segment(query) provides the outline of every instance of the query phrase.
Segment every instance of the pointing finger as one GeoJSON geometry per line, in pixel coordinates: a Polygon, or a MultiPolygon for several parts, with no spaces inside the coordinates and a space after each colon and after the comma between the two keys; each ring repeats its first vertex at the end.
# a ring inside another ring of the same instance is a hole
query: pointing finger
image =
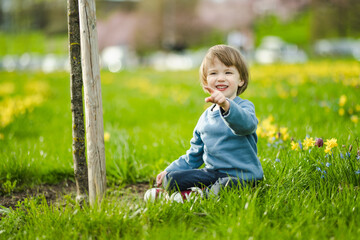
{"type": "Polygon", "coordinates": [[[206,99],[205,97],[205,102],[213,102],[213,98],[211,97],[207,97],[206,99]]]}
{"type": "Polygon", "coordinates": [[[210,94],[214,93],[215,90],[208,86],[204,86],[204,89],[210,94]]]}

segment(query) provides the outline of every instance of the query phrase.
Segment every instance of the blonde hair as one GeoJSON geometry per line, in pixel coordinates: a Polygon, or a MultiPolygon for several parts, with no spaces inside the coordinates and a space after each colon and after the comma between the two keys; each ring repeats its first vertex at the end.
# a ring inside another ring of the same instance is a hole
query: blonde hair
{"type": "Polygon", "coordinates": [[[240,80],[244,82],[243,86],[239,86],[237,91],[237,95],[239,95],[246,90],[249,80],[249,75],[248,68],[241,53],[236,49],[230,46],[226,45],[215,45],[209,49],[203,60],[199,71],[200,75],[200,79],[202,87],[207,86],[207,71],[209,67],[213,62],[215,58],[219,59],[222,63],[228,67],[233,66],[237,69],[240,75],[240,80]]]}

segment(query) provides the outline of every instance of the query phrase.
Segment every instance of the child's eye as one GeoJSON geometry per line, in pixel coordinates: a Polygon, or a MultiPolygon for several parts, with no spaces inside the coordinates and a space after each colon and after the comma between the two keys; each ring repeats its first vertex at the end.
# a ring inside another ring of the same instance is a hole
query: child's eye
{"type": "Polygon", "coordinates": [[[232,74],[232,72],[226,72],[226,74],[232,74]]]}
{"type": "Polygon", "coordinates": [[[216,73],[215,72],[212,72],[208,75],[215,75],[216,73]]]}

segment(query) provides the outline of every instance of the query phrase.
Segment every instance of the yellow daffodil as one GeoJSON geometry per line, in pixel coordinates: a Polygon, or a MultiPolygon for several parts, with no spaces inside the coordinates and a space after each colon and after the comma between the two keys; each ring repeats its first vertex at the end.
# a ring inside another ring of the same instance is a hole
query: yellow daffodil
{"type": "Polygon", "coordinates": [[[357,124],[359,120],[357,115],[352,115],[351,118],[350,118],[353,123],[357,124]]]}
{"type": "Polygon", "coordinates": [[[273,115],[270,115],[266,120],[270,121],[268,122],[273,122],[274,120],[274,119],[273,115]]]}
{"type": "Polygon", "coordinates": [[[359,112],[360,112],[360,104],[357,104],[355,107],[356,111],[359,112]]]}
{"type": "Polygon", "coordinates": [[[297,151],[300,149],[299,144],[293,141],[291,143],[291,149],[297,151]]]}
{"type": "Polygon", "coordinates": [[[284,127],[280,127],[280,133],[283,140],[286,141],[289,137],[289,135],[287,131],[288,131],[288,128],[284,127]]]}
{"type": "Polygon", "coordinates": [[[346,113],[345,112],[344,108],[340,108],[338,112],[340,116],[342,116],[346,113]]]}
{"type": "Polygon", "coordinates": [[[312,137],[310,138],[306,137],[303,141],[303,148],[304,150],[308,150],[310,148],[308,147],[313,147],[315,145],[315,141],[312,137]]]}
{"type": "Polygon", "coordinates": [[[339,100],[339,106],[342,106],[340,107],[344,106],[347,100],[347,99],[346,95],[341,95],[340,99],[339,100]]]}
{"type": "Polygon", "coordinates": [[[110,140],[110,133],[109,132],[105,132],[104,135],[104,141],[107,142],[110,140]]]}
{"type": "Polygon", "coordinates": [[[329,139],[327,139],[325,143],[327,149],[328,148],[333,148],[338,146],[337,141],[337,139],[333,138],[329,139]]]}
{"type": "Polygon", "coordinates": [[[333,148],[327,147],[326,147],[324,151],[326,153],[330,153],[332,149],[333,148]]]}

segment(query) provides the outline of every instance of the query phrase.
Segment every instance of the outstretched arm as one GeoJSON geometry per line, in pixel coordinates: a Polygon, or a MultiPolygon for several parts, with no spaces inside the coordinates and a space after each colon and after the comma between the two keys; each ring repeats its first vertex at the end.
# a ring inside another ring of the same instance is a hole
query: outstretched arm
{"type": "Polygon", "coordinates": [[[257,128],[258,121],[256,117],[255,111],[255,107],[254,106],[250,101],[244,100],[239,104],[236,103],[232,100],[228,100],[231,106],[229,111],[226,115],[222,115],[226,125],[228,125],[231,130],[237,135],[249,135],[255,132],[257,128]]]}
{"type": "Polygon", "coordinates": [[[256,131],[258,121],[255,114],[255,110],[253,104],[250,102],[244,102],[241,106],[234,103],[233,100],[230,100],[225,97],[222,92],[204,85],[204,89],[209,92],[211,96],[206,98],[205,101],[214,103],[220,106],[224,110],[222,114],[226,124],[235,134],[240,135],[248,135],[256,131]],[[230,110],[231,114],[226,114],[230,110]],[[229,109],[231,105],[231,110],[229,109]]]}

